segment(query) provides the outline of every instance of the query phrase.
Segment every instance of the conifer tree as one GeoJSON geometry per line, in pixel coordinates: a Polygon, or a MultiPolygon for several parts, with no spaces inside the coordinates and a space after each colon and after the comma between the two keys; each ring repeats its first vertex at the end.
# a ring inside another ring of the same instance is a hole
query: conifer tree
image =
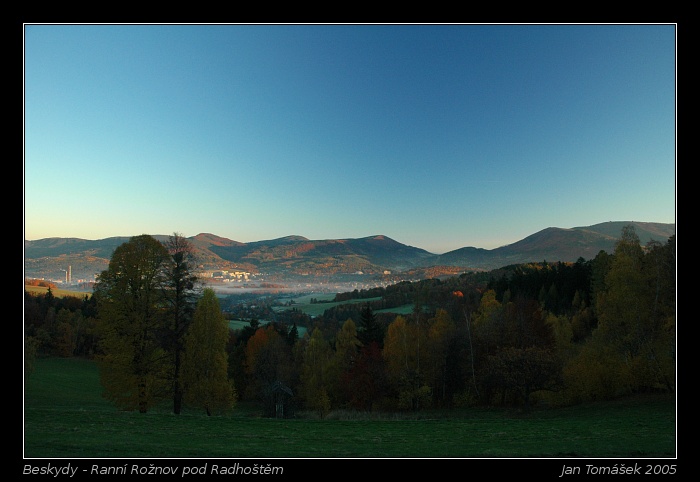
{"type": "Polygon", "coordinates": [[[183,396],[183,389],[181,377],[181,369],[183,353],[185,348],[185,338],[189,326],[192,321],[193,313],[200,293],[197,287],[197,277],[193,272],[196,262],[193,245],[179,233],[174,233],[165,244],[170,256],[165,282],[163,286],[163,294],[168,310],[167,321],[163,331],[163,343],[170,356],[172,365],[171,379],[173,402],[173,412],[178,415],[181,411],[183,396]]]}
{"type": "Polygon", "coordinates": [[[384,334],[382,327],[378,323],[375,315],[369,303],[368,303],[363,306],[360,314],[361,318],[357,332],[358,338],[363,345],[367,346],[374,342],[381,348],[383,344],[384,334]]]}

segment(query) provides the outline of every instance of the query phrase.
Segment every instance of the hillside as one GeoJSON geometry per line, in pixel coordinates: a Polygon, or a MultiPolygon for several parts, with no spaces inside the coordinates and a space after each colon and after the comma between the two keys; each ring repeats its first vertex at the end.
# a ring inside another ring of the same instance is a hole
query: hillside
{"type": "MultiPolygon", "coordinates": [[[[385,272],[437,272],[430,267],[440,266],[451,272],[455,268],[488,270],[512,264],[537,261],[575,261],[580,258],[591,259],[601,250],[611,253],[624,225],[632,224],[642,244],[655,240],[664,243],[675,233],[675,224],[639,222],[608,222],[585,227],[565,228],[550,227],[535,233],[515,243],[489,250],[475,247],[465,247],[440,255],[433,254],[423,249],[406,245],[383,235],[351,239],[312,240],[296,235],[271,240],[243,243],[205,232],[189,238],[196,249],[199,260],[205,269],[233,269],[278,276],[321,276],[328,277],[351,274],[379,275],[385,272]]],[[[48,238],[24,243],[24,258],[25,278],[64,279],[66,267],[71,266],[73,280],[90,279],[106,268],[115,248],[129,239],[129,237],[114,237],[98,240],[87,240],[75,238],[48,238]]],[[[168,235],[155,235],[157,239],[166,240],[168,235]]]]}
{"type": "Polygon", "coordinates": [[[665,243],[671,235],[675,235],[675,224],[635,222],[608,222],[585,227],[563,228],[549,227],[531,235],[515,243],[490,250],[474,248],[463,248],[438,256],[439,264],[454,266],[463,266],[488,270],[508,265],[536,261],[551,261],[574,262],[580,258],[592,260],[601,250],[613,254],[615,245],[625,225],[633,225],[642,245],[644,245],[653,240],[665,243]]]}

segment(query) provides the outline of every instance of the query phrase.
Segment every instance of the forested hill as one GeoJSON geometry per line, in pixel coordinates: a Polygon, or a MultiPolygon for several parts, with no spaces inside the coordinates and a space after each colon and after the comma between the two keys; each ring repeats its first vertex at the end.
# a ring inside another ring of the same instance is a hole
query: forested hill
{"type": "Polygon", "coordinates": [[[650,241],[666,242],[670,236],[675,235],[675,224],[636,222],[608,222],[585,227],[563,228],[550,227],[533,234],[515,243],[490,250],[471,248],[463,248],[438,256],[437,264],[451,266],[464,266],[489,270],[512,264],[542,261],[553,261],[574,262],[579,258],[592,259],[602,250],[611,254],[624,226],[633,225],[642,245],[646,245],[650,241]]]}
{"type": "MultiPolygon", "coordinates": [[[[512,264],[545,261],[575,261],[580,258],[591,259],[601,250],[612,253],[624,226],[633,225],[642,245],[653,239],[664,244],[675,231],[675,224],[619,221],[574,228],[546,228],[515,243],[490,250],[473,247],[466,247],[440,255],[431,253],[423,249],[403,244],[383,235],[352,239],[310,240],[302,236],[289,236],[272,240],[244,243],[205,233],[188,238],[196,248],[201,261],[208,269],[243,269],[251,272],[286,273],[293,275],[325,275],[354,273],[377,274],[385,271],[398,272],[434,266],[442,266],[489,270],[512,264]]],[[[73,279],[89,279],[106,268],[115,248],[129,239],[129,237],[114,237],[98,240],[89,240],[74,238],[49,238],[33,241],[25,240],[24,253],[25,278],[62,279],[67,267],[71,267],[73,279]]],[[[166,240],[169,235],[154,235],[157,239],[166,240]]]]}

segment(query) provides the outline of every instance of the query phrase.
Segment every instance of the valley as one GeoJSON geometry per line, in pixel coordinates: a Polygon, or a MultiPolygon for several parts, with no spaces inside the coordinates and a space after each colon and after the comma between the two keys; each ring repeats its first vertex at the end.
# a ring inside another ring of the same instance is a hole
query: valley
{"type": "MultiPolygon", "coordinates": [[[[601,250],[612,253],[623,226],[630,224],[634,227],[642,245],[652,242],[665,243],[675,232],[675,224],[627,221],[617,221],[576,228],[546,228],[514,243],[490,250],[473,247],[466,247],[442,254],[434,254],[420,248],[406,245],[382,235],[351,239],[310,240],[301,236],[289,236],[272,240],[244,243],[206,233],[187,238],[192,243],[198,259],[201,279],[219,292],[268,291],[305,291],[338,292],[392,284],[402,281],[452,276],[469,271],[486,271],[513,264],[546,261],[576,262],[579,258],[593,259],[601,250]]],[[[24,240],[24,278],[50,281],[69,289],[89,289],[99,273],[107,267],[114,249],[130,238],[124,236],[97,240],[70,238],[50,238],[38,240],[24,240]]],[[[153,235],[157,240],[166,241],[169,235],[153,235]]]]}

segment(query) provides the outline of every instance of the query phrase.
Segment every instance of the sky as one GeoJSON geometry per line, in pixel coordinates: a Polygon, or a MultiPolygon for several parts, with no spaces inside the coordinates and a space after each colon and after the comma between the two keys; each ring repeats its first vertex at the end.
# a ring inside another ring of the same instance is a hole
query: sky
{"type": "Polygon", "coordinates": [[[676,25],[672,24],[129,24],[24,24],[24,240],[65,237],[95,240],[115,236],[209,233],[243,243],[297,235],[315,240],[357,238],[379,235],[438,254],[464,247],[493,248],[511,244],[548,227],[571,228],[613,221],[676,223],[676,25]]]}

